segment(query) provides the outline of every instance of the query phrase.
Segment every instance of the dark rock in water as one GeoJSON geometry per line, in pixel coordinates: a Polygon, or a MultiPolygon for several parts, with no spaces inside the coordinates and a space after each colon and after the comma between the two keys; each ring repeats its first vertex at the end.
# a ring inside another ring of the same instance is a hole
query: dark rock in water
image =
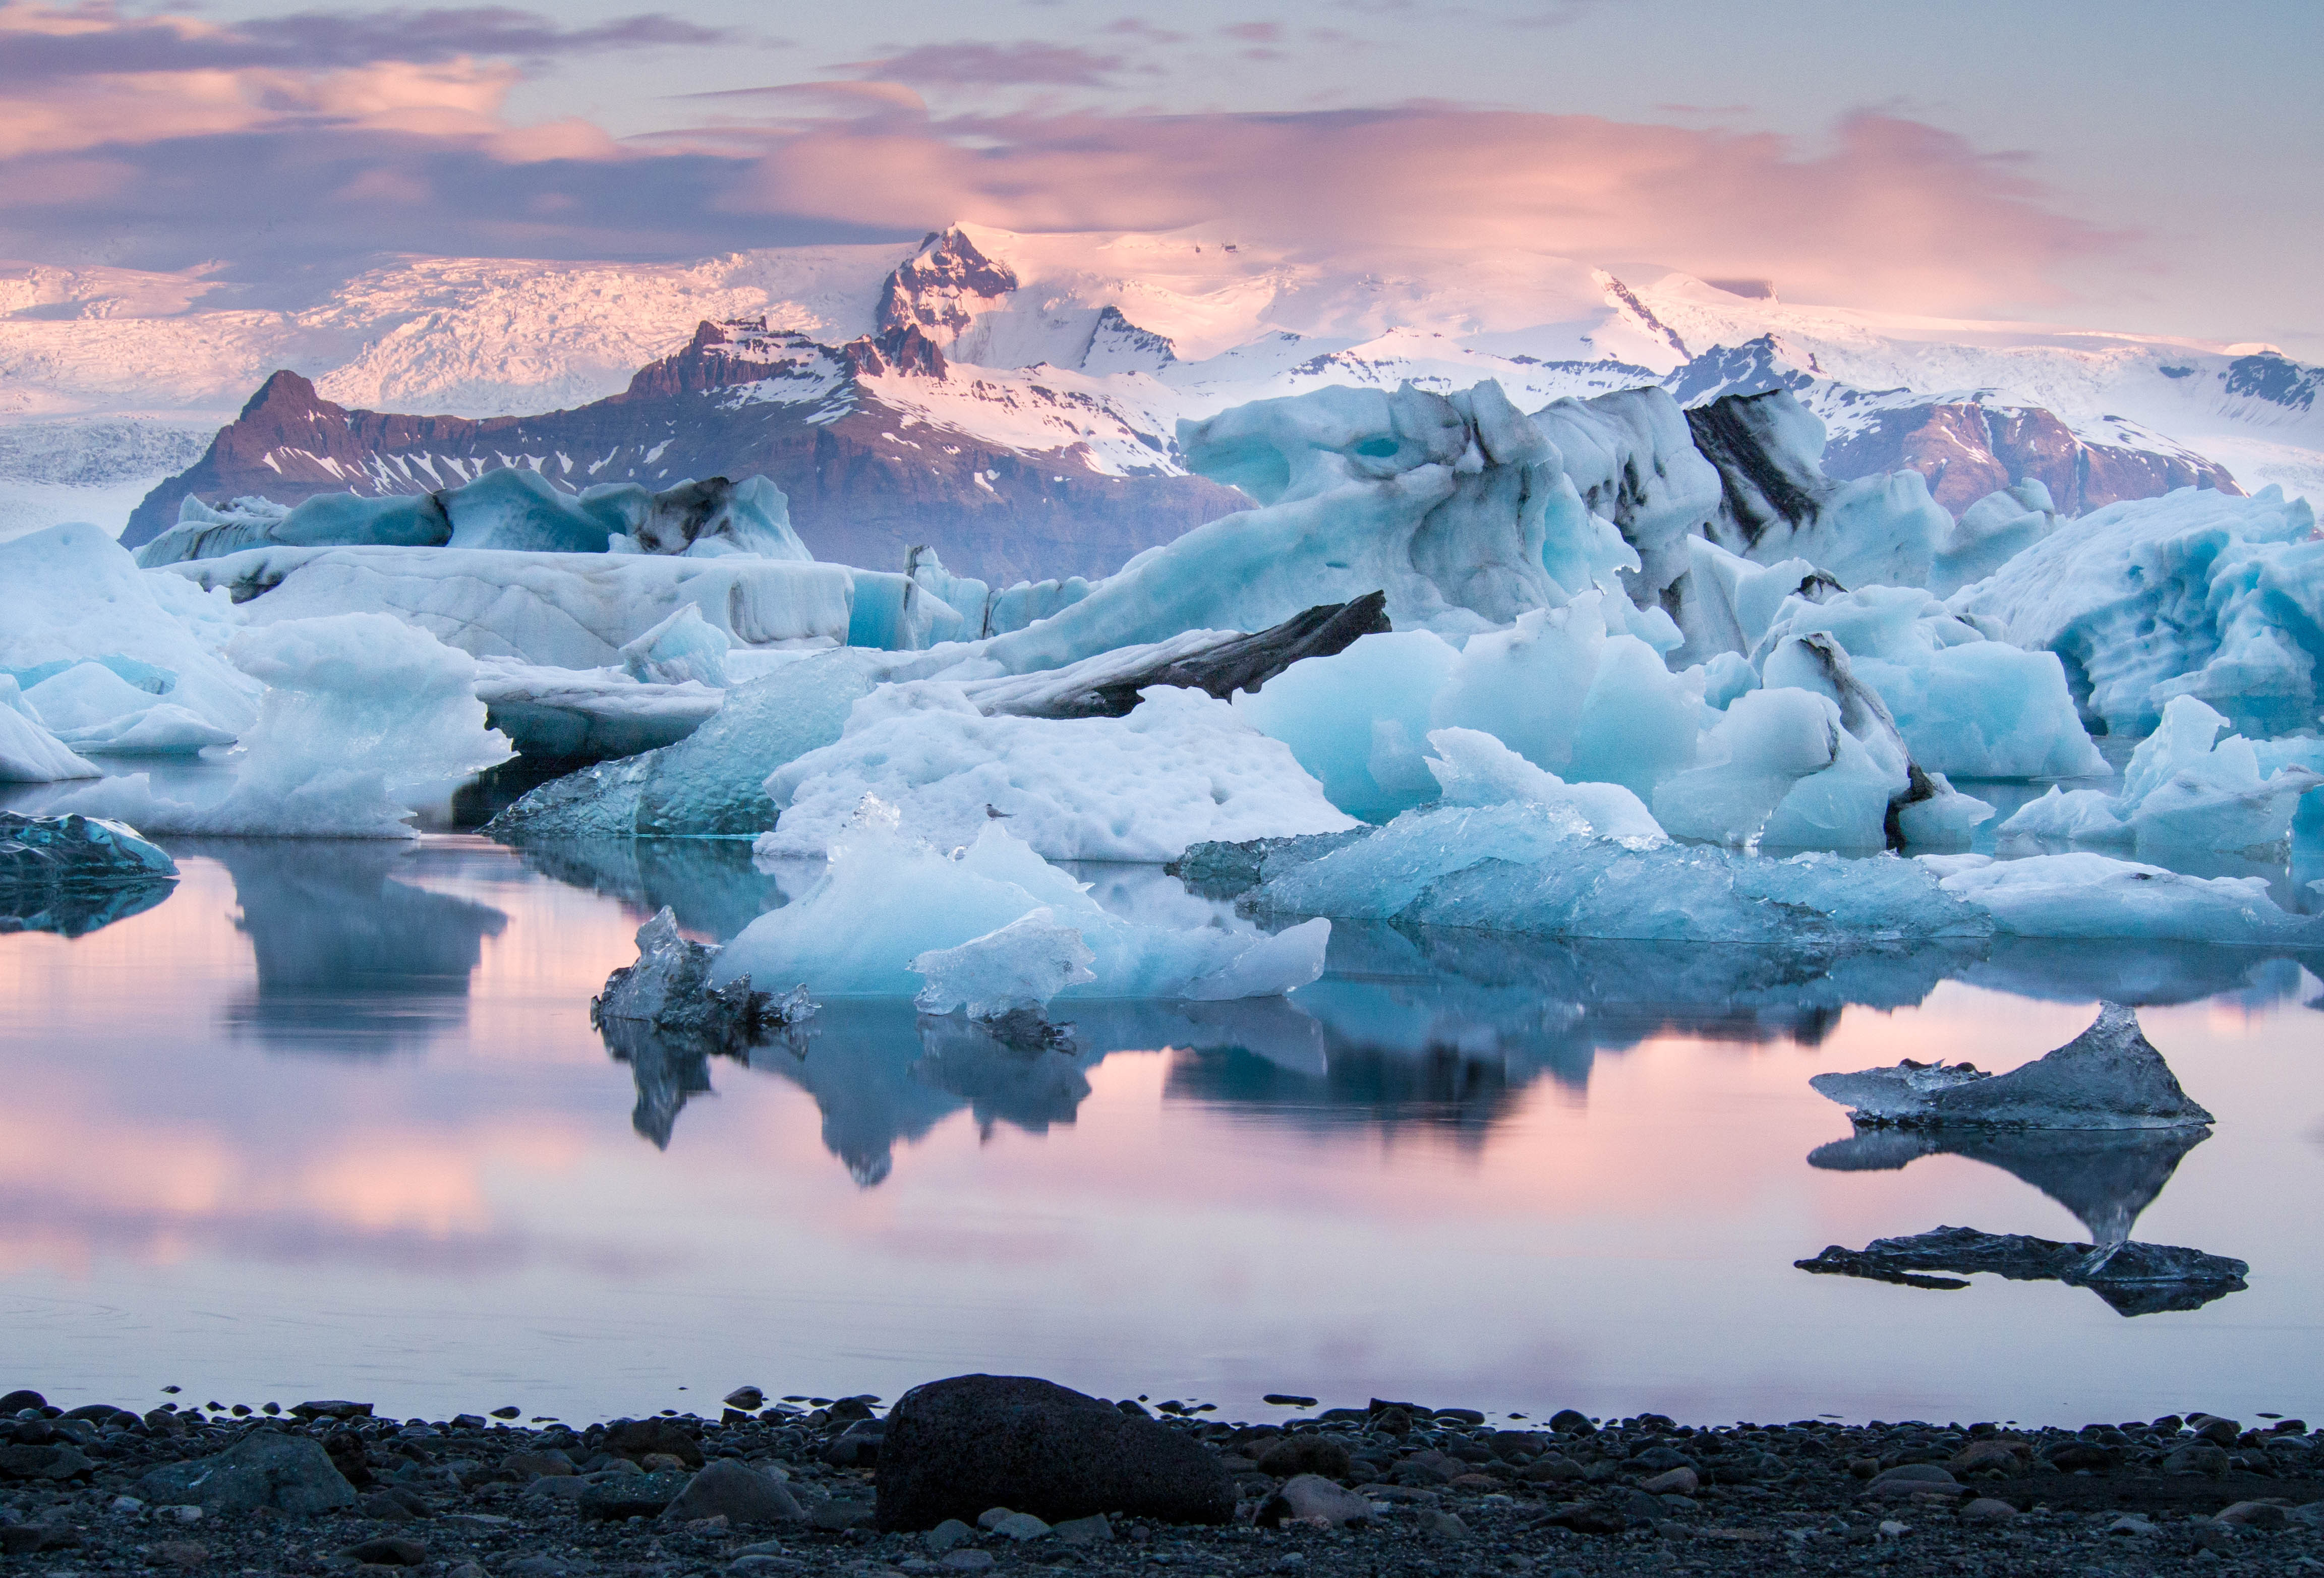
{"type": "Polygon", "coordinates": [[[1990,1272],[2015,1281],[2052,1280],[2090,1288],[2123,1315],[2192,1309],[2245,1287],[2247,1263],[2185,1248],[2128,1241],[2101,1246],[2052,1241],[2021,1234],[1997,1234],[1948,1226],[1909,1237],[1876,1240],[1860,1251],[1831,1245],[1813,1259],[1794,1262],[1799,1269],[1931,1288],[1959,1289],[1969,1286],[1960,1277],[1932,1276],[1932,1272],[1990,1272]]]}
{"type": "Polygon", "coordinates": [[[343,1420],[371,1417],[374,1410],[371,1403],[340,1400],[303,1401],[288,1410],[295,1417],[306,1420],[326,1417],[343,1420]]]}
{"type": "Polygon", "coordinates": [[[218,1455],[159,1467],[140,1480],[135,1495],[150,1503],[198,1506],[210,1513],[246,1513],[264,1507],[300,1517],[330,1512],[355,1506],[356,1494],[318,1441],[267,1429],[252,1434],[218,1455]]]}
{"type": "Polygon", "coordinates": [[[1232,1517],[1236,1499],[1233,1481],[1217,1459],[1191,1437],[1156,1421],[1130,1417],[1101,1400],[1039,1379],[978,1374],[928,1383],[908,1391],[890,1410],[878,1468],[878,1518],[883,1530],[923,1530],[953,1517],[972,1521],[996,1505],[1030,1513],[1052,1523],[1108,1512],[1193,1523],[1224,1523],[1232,1517]]]}
{"type": "Polygon", "coordinates": [[[1267,631],[1228,638],[1195,652],[1183,653],[1117,675],[1076,694],[1047,696],[1023,707],[1003,707],[1028,716],[1063,718],[1125,716],[1139,705],[1142,690],[1154,686],[1194,688],[1222,699],[1240,690],[1256,691],[1298,660],[1337,654],[1363,635],[1390,631],[1383,591],[1375,591],[1344,604],[1316,605],[1267,631]]]}
{"type": "Polygon", "coordinates": [[[604,1436],[604,1450],[612,1455],[637,1461],[654,1453],[664,1453],[677,1458],[692,1470],[705,1466],[705,1453],[694,1434],[674,1420],[657,1418],[643,1420],[620,1420],[609,1426],[604,1436]]]}
{"type": "Polygon", "coordinates": [[[1851,1116],[1858,1124],[1914,1128],[2087,1129],[2103,1130],[2191,1128],[2209,1125],[2212,1114],[2187,1098],[2163,1058],[2142,1034],[2134,1010],[2107,1002],[2096,1021],[2075,1040],[2006,1075],[1992,1075],[1968,1065],[1921,1065],[1908,1060],[1893,1067],[1813,1076],[1809,1083],[1821,1094],[1855,1109],[1851,1116]]]}
{"type": "Polygon", "coordinates": [[[1564,1408],[1554,1413],[1548,1421],[1549,1427],[1553,1432],[1586,1436],[1595,1435],[1598,1428],[1587,1416],[1575,1409],[1564,1408]]]}
{"type": "Polygon", "coordinates": [[[2009,1130],[1875,1128],[1821,1147],[1807,1158],[1812,1167],[1840,1171],[1895,1170],[1925,1155],[1954,1154],[2000,1167],[2039,1189],[2076,1214],[2100,1244],[2125,1241],[2138,1215],[2157,1196],[2185,1154],[2211,1136],[2209,1129],[2129,1130],[2009,1130]]]}
{"type": "Polygon", "coordinates": [[[668,1521],[681,1522],[722,1516],[736,1526],[759,1526],[803,1520],[807,1515],[788,1488],[771,1476],[734,1459],[721,1458],[706,1465],[666,1507],[660,1516],[668,1521]]]}
{"type": "Polygon", "coordinates": [[[586,1485],[576,1500],[577,1510],[583,1518],[616,1522],[632,1517],[657,1518],[685,1491],[692,1477],[680,1471],[666,1471],[648,1474],[612,1473],[586,1485]]]}
{"type": "Polygon", "coordinates": [[[11,1417],[26,1408],[40,1409],[47,1407],[46,1398],[40,1392],[27,1389],[18,1389],[0,1397],[0,1417],[11,1417]]]}

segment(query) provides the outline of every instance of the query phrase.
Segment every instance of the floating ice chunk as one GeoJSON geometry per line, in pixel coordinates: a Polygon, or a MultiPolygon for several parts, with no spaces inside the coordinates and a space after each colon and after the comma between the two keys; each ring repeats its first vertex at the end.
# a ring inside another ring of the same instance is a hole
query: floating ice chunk
{"type": "MultiPolygon", "coordinates": [[[[225,739],[232,739],[254,720],[260,686],[217,656],[215,648],[242,623],[226,593],[209,594],[138,569],[127,550],[94,527],[74,523],[27,534],[0,544],[0,669],[14,673],[26,691],[87,661],[122,682],[122,690],[107,689],[123,709],[117,733],[130,731],[139,715],[159,704],[180,709],[225,739]]],[[[108,720],[75,714],[78,726],[101,730],[108,720]]],[[[76,678],[75,685],[104,682],[91,675],[76,678]]]]}
{"type": "Polygon", "coordinates": [[[881,687],[855,705],[841,740],[779,768],[767,780],[766,792],[782,816],[757,847],[766,854],[813,854],[831,847],[867,793],[898,807],[905,828],[945,848],[972,843],[997,817],[1028,845],[1051,858],[1159,862],[1176,858],[1192,843],[1339,830],[1355,824],[1329,802],[1286,747],[1244,724],[1229,705],[1194,691],[1156,687],[1126,718],[1047,719],[980,715],[956,684],[930,681],[881,687]]]}
{"type": "Polygon", "coordinates": [[[1055,910],[1046,907],[1033,910],[1001,927],[951,948],[927,951],[912,959],[908,968],[927,980],[913,1001],[924,1011],[941,1014],[963,1008],[971,1019],[993,1019],[1016,1010],[1040,1007],[1067,987],[1093,982],[1098,977],[1088,966],[1096,959],[1078,928],[1060,922],[1055,910]]]}
{"type": "Polygon", "coordinates": [[[1264,734],[1286,743],[1334,806],[1354,816],[1381,820],[1434,798],[1438,789],[1425,762],[1424,742],[1431,727],[1433,704],[1449,678],[1459,655],[1451,645],[1429,631],[1408,631],[1364,636],[1337,655],[1298,661],[1255,693],[1240,693],[1231,699],[1237,715],[1264,734]]]}
{"type": "Polygon", "coordinates": [[[1627,633],[1609,634],[1603,613],[1610,595],[1591,589],[1560,608],[1528,612],[1508,628],[1471,637],[1456,660],[1430,714],[1437,725],[1475,729],[1492,734],[1536,765],[1569,780],[1618,783],[1643,798],[1693,763],[1703,715],[1699,674],[1672,674],[1651,646],[1627,633]]]}
{"type": "Polygon", "coordinates": [[[1875,1240],[1861,1251],[1830,1245],[1815,1258],[1794,1262],[1798,1269],[1923,1287],[1957,1290],[1969,1286],[1960,1278],[1927,1275],[1932,1272],[1992,1273],[2016,1281],[2051,1280],[2089,1288],[2124,1316],[2194,1309],[2245,1287],[2248,1263],[2187,1248],[2123,1241],[2098,1244],[2064,1243],[2022,1234],[1996,1234],[1968,1228],[1943,1226],[1918,1235],[1875,1240]]]}
{"type": "Polygon", "coordinates": [[[1998,930],[2018,936],[2071,938],[2157,939],[2225,943],[2273,942],[2324,945],[2324,918],[2293,914],[2276,906],[2263,878],[2203,879],[2086,851],[2003,861],[1981,854],[1923,855],[1917,862],[1940,878],[1944,891],[1989,911],[1998,930]]]}
{"type": "Polygon", "coordinates": [[[993,640],[985,651],[1010,673],[1058,668],[1113,647],[1165,640],[1190,628],[1265,630],[1323,600],[1344,601],[1383,589],[1394,627],[1461,635],[1493,629],[1637,564],[1615,527],[1591,515],[1564,475],[1555,449],[1489,381],[1450,398],[1405,386],[1395,392],[1330,387],[1296,397],[1254,401],[1181,429],[1179,441],[1192,469],[1244,488],[1262,507],[1207,523],[1139,557],[1056,615],[993,640]]]}
{"type": "Polygon", "coordinates": [[[1809,1083],[1820,1094],[1849,1107],[1858,1123],[1909,1127],[1993,1127],[2036,1129],[2137,1129],[2199,1127],[2211,1123],[2212,1114],[2188,1098],[2160,1053],[2144,1038],[2133,1009],[2107,1002],[2091,1026],[2072,1041],[2006,1075],[1988,1075],[1968,1064],[1927,1066],[1907,1061],[1893,1067],[1814,1075],[1809,1083]]]}
{"type": "Polygon", "coordinates": [[[2313,726],[2319,715],[2314,665],[2324,651],[2324,552],[2310,504],[2270,486],[2249,499],[2191,487],[2154,499],[2119,502],[2070,521],[1948,602],[1953,611],[1985,621],[1999,637],[2022,647],[2050,649],[2065,660],[2087,715],[2103,720],[2113,734],[2136,735],[2155,728],[2166,701],[2181,694],[2207,701],[2246,734],[2257,738],[2313,726]]]}
{"type": "MultiPolygon", "coordinates": [[[[1987,778],[2068,777],[2104,773],[2107,766],[2083,729],[2061,662],[2052,652],[2026,651],[1988,639],[1919,589],[1880,586],[1814,599],[1794,597],[1785,600],[1754,649],[1762,660],[1788,639],[1826,632],[1846,651],[1851,672],[1878,695],[1914,762],[1928,771],[1987,778]]],[[[1766,684],[1796,682],[1770,676],[1766,684]]]]}
{"type": "Polygon", "coordinates": [[[208,506],[190,494],[181,504],[178,524],[142,549],[137,562],[149,568],[272,547],[382,546],[571,553],[607,553],[617,536],[637,551],[662,556],[738,554],[803,561],[810,557],[788,525],[787,500],[763,475],[732,484],[723,477],[684,482],[656,494],[634,484],[601,484],[572,495],[529,467],[511,466],[489,471],[472,483],[435,493],[367,498],[349,493],[320,493],[290,508],[261,498],[239,498],[225,508],[208,506]]]}
{"type": "Polygon", "coordinates": [[[2055,531],[2059,521],[2047,486],[2036,478],[2027,478],[2006,489],[1986,495],[1965,510],[1935,557],[1927,586],[1940,599],[1992,575],[2015,556],[2055,531]]]}
{"type": "Polygon", "coordinates": [[[100,770],[62,743],[25,704],[13,675],[0,674],[0,782],[47,782],[100,776],[100,770]]]}
{"type": "Polygon", "coordinates": [[[2008,837],[2098,843],[2133,841],[2143,850],[2273,851],[2284,845],[2302,795],[2324,780],[2324,772],[2292,758],[2304,752],[2271,751],[2282,763],[2264,777],[2257,746],[2238,735],[2217,739],[2228,720],[2193,697],[2181,696],[2165,704],[2162,725],[2135,750],[2117,798],[2086,790],[2061,796],[2057,789],[2024,807],[2000,830],[2008,837]]]}
{"type": "Polygon", "coordinates": [[[1036,925],[1079,932],[1093,977],[1065,984],[1055,995],[1069,998],[1161,998],[1202,1000],[1278,995],[1313,981],[1322,972],[1328,922],[1270,937],[1213,927],[1176,928],[1129,921],[1103,911],[1082,887],[998,824],[989,824],[968,847],[948,856],[883,826],[893,811],[861,818],[833,846],[828,872],[814,888],[792,903],[759,918],[721,953],[712,974],[721,983],[745,973],[762,979],[801,979],[818,997],[911,996],[924,985],[917,964],[936,965],[931,983],[939,994],[957,983],[963,999],[991,997],[996,983],[1017,999],[1031,998],[1059,949],[1028,932],[956,953],[1041,910],[1050,918],[1036,925]]]}
{"type": "Polygon", "coordinates": [[[1720,472],[1721,505],[1706,528],[1713,542],[1760,563],[1803,558],[1849,586],[1925,585],[1938,548],[1955,531],[1953,520],[1929,496],[1925,478],[1912,469],[1842,483],[1825,476],[1820,466],[1827,433],[1821,420],[1800,405],[1789,388],[1729,396],[1684,412],[1702,454],[1720,472]]]}
{"type": "Polygon", "coordinates": [[[620,658],[630,676],[641,682],[672,686],[691,681],[722,690],[729,685],[724,660],[732,645],[726,632],[706,623],[698,606],[689,602],[620,649],[620,658]]]}
{"type": "Polygon", "coordinates": [[[29,687],[23,698],[57,737],[73,749],[90,753],[191,753],[213,745],[233,744],[236,734],[125,681],[106,663],[93,660],[76,663],[29,687]]]}
{"type": "Polygon", "coordinates": [[[1997,837],[2006,840],[2027,839],[2038,841],[2098,844],[2130,843],[2133,830],[2117,816],[2117,798],[2097,789],[2064,790],[2053,784],[2043,796],[2024,805],[1997,829],[1997,837]]]}
{"type": "Polygon", "coordinates": [[[1720,653],[1748,654],[1757,649],[1773,620],[1792,597],[1815,602],[1843,594],[1842,584],[1801,558],[1762,566],[1754,563],[1700,536],[1684,540],[1690,567],[1674,586],[1679,597],[1677,622],[1686,639],[1672,661],[1683,664],[1705,662],[1720,653]]]}
{"type": "Polygon", "coordinates": [[[621,669],[570,669],[493,659],[477,660],[476,697],[487,706],[489,725],[503,734],[516,749],[530,757],[596,760],[631,756],[682,741],[722,708],[725,691],[690,680],[677,684],[641,683],[621,669]]]}
{"type": "Polygon", "coordinates": [[[1556,446],[1568,475],[1591,513],[1613,522],[1639,558],[1639,568],[1622,577],[1635,603],[1660,613],[1661,595],[1691,568],[1687,540],[1717,513],[1722,502],[1720,475],[1697,450],[1684,414],[1667,390],[1648,386],[1587,399],[1560,399],[1533,414],[1532,421],[1556,446]]]}
{"type": "Polygon", "coordinates": [[[1854,861],[1817,854],[1775,861],[1721,850],[1666,844],[1645,849],[1591,835],[1572,808],[1514,802],[1484,807],[1445,807],[1406,813],[1385,827],[1315,854],[1279,845],[1262,864],[1267,879],[1250,901],[1272,913],[1466,927],[1540,937],[1770,944],[1827,951],[1987,933],[1991,924],[1981,913],[1943,893],[1932,875],[1913,863],[1886,856],[1854,861]]]}
{"type": "Polygon", "coordinates": [[[216,804],[189,805],[155,796],[146,774],[108,780],[69,795],[56,808],[120,817],[151,832],[264,836],[411,837],[405,820],[414,807],[447,795],[461,780],[511,755],[504,738],[485,728],[485,707],[474,695],[475,660],[388,615],[374,614],[290,622],[243,632],[228,648],[236,663],[267,686],[231,786],[216,804]]]}
{"type": "Polygon", "coordinates": [[[166,853],[119,822],[72,814],[31,817],[0,811],[0,891],[48,890],[145,882],[176,878],[179,869],[166,853]]]}
{"type": "Polygon", "coordinates": [[[1443,802],[1452,806],[1479,806],[1521,802],[1570,810],[1596,835],[1646,847],[1668,842],[1661,826],[1635,794],[1618,783],[1569,784],[1527,761],[1493,736],[1474,730],[1452,728],[1431,731],[1426,739],[1435,754],[1425,765],[1441,788],[1443,802]]]}
{"type": "Polygon", "coordinates": [[[630,1021],[724,1048],[746,1047],[768,1031],[799,1025],[817,1010],[803,986],[782,994],[753,990],[747,974],[715,989],[710,983],[712,966],[721,949],[681,936],[672,909],[665,905],[636,932],[639,962],[612,971],[602,992],[590,1001],[592,1027],[602,1028],[609,1021],[630,1021]]]}
{"type": "Polygon", "coordinates": [[[1654,817],[1664,828],[1676,835],[1744,846],[1758,839],[1769,818],[1797,782],[1839,763],[1843,735],[1838,706],[1824,695],[1796,688],[1755,690],[1740,696],[1702,737],[1697,767],[1664,780],[1652,793],[1654,817]]]}
{"type": "Polygon", "coordinates": [[[267,548],[174,565],[161,572],[242,598],[241,614],[253,625],[355,612],[387,612],[473,655],[582,669],[620,664],[620,649],[688,604],[739,647],[826,646],[843,643],[849,632],[856,575],[843,566],[732,556],[714,558],[464,551],[384,547],[267,548]]]}

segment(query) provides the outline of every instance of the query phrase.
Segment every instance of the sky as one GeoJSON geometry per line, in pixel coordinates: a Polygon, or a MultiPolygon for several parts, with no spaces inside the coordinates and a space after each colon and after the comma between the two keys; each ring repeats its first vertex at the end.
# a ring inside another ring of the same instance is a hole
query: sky
{"type": "Polygon", "coordinates": [[[224,278],[332,277],[375,254],[673,259],[746,246],[908,239],[958,218],[1022,230],[1208,227],[1317,257],[1529,249],[1624,271],[1772,277],[1787,299],[1942,316],[2032,318],[2279,346],[2324,360],[2315,257],[2324,247],[2324,105],[2311,75],[2324,51],[2324,8],[2310,0],[2044,0],[2043,5],[1849,0],[1480,0],[1459,5],[1409,0],[1182,0],[1168,6],[1016,0],[974,7],[894,0],[836,6],[573,0],[548,11],[509,5],[294,7],[238,0],[189,6],[0,0],[0,255],[25,262],[213,269],[224,278]]]}

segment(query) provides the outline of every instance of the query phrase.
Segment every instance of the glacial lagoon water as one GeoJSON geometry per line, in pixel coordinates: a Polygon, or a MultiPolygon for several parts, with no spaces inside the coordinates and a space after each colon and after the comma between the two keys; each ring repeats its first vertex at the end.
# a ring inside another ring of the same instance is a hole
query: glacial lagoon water
{"type": "MultiPolygon", "coordinates": [[[[1808,975],[1733,950],[1571,947],[1340,929],[1328,977],[1284,1002],[1077,1010],[1072,1052],[1030,1055],[899,1005],[829,1005],[803,1039],[706,1060],[593,1031],[586,1004],[662,902],[697,937],[725,938],[800,881],[756,872],[742,844],[663,843],[521,854],[466,835],[413,844],[176,843],[184,879],[157,902],[83,933],[0,936],[0,1379],[69,1402],[249,1401],[352,1395],[407,1416],[514,1404],[546,1417],[700,1408],[744,1380],[779,1393],[880,1392],[968,1369],[1040,1373],[1098,1393],[1214,1401],[1228,1417],[1270,1417],[1266,1391],[1359,1403],[1374,1394],[1521,1413],[1658,1410],[1695,1422],[1803,1417],[2111,1420],[2189,1410],[2324,1414],[2324,963],[2219,949],[1992,947],[1808,975]],[[2106,996],[2141,1001],[2145,1029],[2218,1125],[2182,1156],[1998,1146],[1910,1159],[1863,1147],[1808,1076],[1916,1057],[2007,1068],[2071,1039],[2106,996]],[[1983,1277],[1950,1292],[1807,1274],[1794,1260],[1946,1224],[2077,1241],[2131,1213],[2135,1237],[2249,1261],[2248,1287],[2193,1309],[2125,1316],[2088,1288],[1983,1277]]],[[[1109,905],[1192,904],[1157,872],[1090,869],[1109,905]]]]}

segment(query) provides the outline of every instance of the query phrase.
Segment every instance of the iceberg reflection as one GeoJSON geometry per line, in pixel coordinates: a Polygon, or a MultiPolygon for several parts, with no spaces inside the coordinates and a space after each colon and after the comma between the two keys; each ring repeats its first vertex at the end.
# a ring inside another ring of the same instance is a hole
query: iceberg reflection
{"type": "Polygon", "coordinates": [[[256,978],[254,993],[228,1003],[225,1017],[232,1029],[280,1049],[368,1057],[417,1047],[466,1022],[470,977],[481,959],[483,938],[500,936],[510,918],[498,909],[410,885],[391,874],[410,857],[401,846],[346,840],[318,848],[306,841],[180,841],[174,847],[216,860],[231,872],[240,909],[234,925],[253,945],[256,978]]]}

